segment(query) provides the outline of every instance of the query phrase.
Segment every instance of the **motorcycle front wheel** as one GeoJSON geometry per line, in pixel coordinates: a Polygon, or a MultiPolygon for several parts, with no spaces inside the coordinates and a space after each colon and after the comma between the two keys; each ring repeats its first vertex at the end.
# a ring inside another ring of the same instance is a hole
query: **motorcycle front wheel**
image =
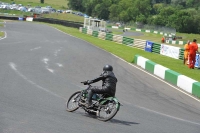
{"type": "Polygon", "coordinates": [[[106,104],[105,105],[101,105],[100,109],[98,113],[97,118],[98,119],[102,121],[107,121],[111,119],[116,115],[118,111],[117,106],[117,104],[120,104],[113,100],[111,101],[110,101],[106,104]]]}
{"type": "Polygon", "coordinates": [[[70,97],[66,103],[66,111],[71,112],[72,112],[78,109],[79,107],[78,103],[80,99],[81,91],[78,91],[76,92],[70,96],[70,97]]]}

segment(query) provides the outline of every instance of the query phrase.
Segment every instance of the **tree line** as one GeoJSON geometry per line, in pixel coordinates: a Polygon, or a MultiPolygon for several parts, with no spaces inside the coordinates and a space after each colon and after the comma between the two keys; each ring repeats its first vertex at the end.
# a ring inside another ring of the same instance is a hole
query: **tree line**
{"type": "Polygon", "coordinates": [[[116,22],[121,22],[125,23],[134,22],[139,22],[144,24],[157,25],[169,27],[174,28],[179,32],[186,33],[200,33],[200,4],[199,0],[68,0],[68,4],[69,8],[86,13],[90,16],[97,17],[100,19],[108,20],[116,22]]]}

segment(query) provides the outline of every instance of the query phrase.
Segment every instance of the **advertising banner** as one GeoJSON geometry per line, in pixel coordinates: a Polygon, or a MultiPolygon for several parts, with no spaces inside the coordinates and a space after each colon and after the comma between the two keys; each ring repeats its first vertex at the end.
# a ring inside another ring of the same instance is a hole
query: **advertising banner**
{"type": "Polygon", "coordinates": [[[176,59],[179,59],[179,56],[180,48],[176,47],[163,44],[161,44],[160,53],[162,55],[168,56],[176,59]]]}
{"type": "Polygon", "coordinates": [[[196,54],[196,58],[195,65],[196,68],[200,68],[200,54],[196,54]]]}
{"type": "Polygon", "coordinates": [[[18,20],[23,21],[23,17],[19,17],[18,20]]]}
{"type": "Polygon", "coordinates": [[[33,21],[33,17],[28,17],[27,16],[26,21],[33,21]]]}
{"type": "Polygon", "coordinates": [[[145,51],[150,52],[152,52],[153,42],[147,41],[146,40],[145,51]]]}

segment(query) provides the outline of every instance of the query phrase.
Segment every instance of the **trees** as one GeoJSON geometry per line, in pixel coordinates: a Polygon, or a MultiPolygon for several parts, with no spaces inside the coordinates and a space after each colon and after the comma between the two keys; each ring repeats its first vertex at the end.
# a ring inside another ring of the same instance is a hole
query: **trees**
{"type": "Polygon", "coordinates": [[[44,3],[44,0],[40,0],[40,3],[44,3]]]}
{"type": "Polygon", "coordinates": [[[101,19],[123,22],[124,23],[133,22],[140,22],[146,24],[151,24],[165,26],[169,27],[176,28],[176,30],[180,32],[195,33],[200,33],[200,12],[198,9],[200,8],[200,4],[199,0],[68,0],[68,4],[71,9],[80,11],[85,13],[89,15],[90,16],[97,17],[101,19]]]}

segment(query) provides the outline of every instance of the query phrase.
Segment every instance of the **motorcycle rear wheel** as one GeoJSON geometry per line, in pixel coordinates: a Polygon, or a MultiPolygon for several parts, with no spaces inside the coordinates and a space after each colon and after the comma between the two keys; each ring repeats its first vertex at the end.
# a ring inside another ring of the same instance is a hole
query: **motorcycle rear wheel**
{"type": "Polygon", "coordinates": [[[70,96],[70,97],[66,103],[66,111],[71,112],[72,112],[78,109],[79,108],[79,104],[78,104],[80,99],[81,91],[78,91],[76,92],[70,96]]]}
{"type": "Polygon", "coordinates": [[[97,119],[103,121],[107,121],[111,119],[116,115],[118,111],[117,106],[117,104],[120,104],[118,103],[113,100],[111,101],[110,101],[105,105],[103,105],[100,109],[98,113],[98,115],[97,119]]]}

